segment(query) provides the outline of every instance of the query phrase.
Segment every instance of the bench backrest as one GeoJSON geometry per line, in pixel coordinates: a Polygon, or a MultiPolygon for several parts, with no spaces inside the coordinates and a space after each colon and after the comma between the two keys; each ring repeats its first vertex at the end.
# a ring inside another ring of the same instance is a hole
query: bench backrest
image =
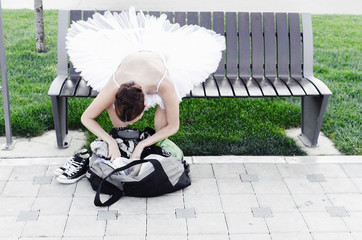
{"type": "MultiPolygon", "coordinates": [[[[226,37],[226,43],[227,47],[218,68],[213,76],[227,76],[228,79],[237,78],[263,77],[272,78],[278,77],[285,78],[292,77],[297,79],[306,76],[313,76],[313,41],[311,15],[307,13],[271,13],[221,12],[163,12],[171,22],[179,23],[181,26],[187,24],[195,24],[210,29],[226,37]]],[[[89,11],[71,10],[73,11],[59,11],[58,44],[58,75],[63,76],[70,76],[70,78],[79,79],[79,75],[68,61],[65,48],[65,35],[70,22],[82,19],[86,20],[94,14],[94,11],[89,11]]],[[[150,15],[160,16],[160,12],[149,12],[150,15]]]]}

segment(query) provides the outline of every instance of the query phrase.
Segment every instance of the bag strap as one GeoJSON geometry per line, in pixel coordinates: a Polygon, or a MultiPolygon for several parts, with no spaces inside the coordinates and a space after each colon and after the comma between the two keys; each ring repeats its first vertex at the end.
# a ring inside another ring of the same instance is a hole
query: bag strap
{"type": "Polygon", "coordinates": [[[127,169],[136,165],[144,163],[149,162],[152,164],[155,169],[155,172],[158,176],[161,181],[165,182],[169,181],[166,174],[160,174],[163,170],[162,166],[158,160],[150,159],[148,160],[136,160],[122,167],[115,169],[104,178],[103,178],[98,187],[97,190],[94,201],[95,206],[109,206],[113,204],[119,200],[123,195],[123,191],[121,190],[114,193],[108,200],[103,203],[102,203],[100,199],[100,195],[103,183],[108,178],[112,175],[117,172],[123,171],[127,169]]]}
{"type": "Polygon", "coordinates": [[[103,178],[98,187],[96,193],[94,201],[95,206],[109,206],[118,201],[123,195],[123,191],[121,190],[114,193],[108,200],[103,203],[102,203],[100,199],[100,195],[103,183],[108,178],[115,173],[118,172],[125,170],[135,165],[143,163],[148,161],[142,160],[136,160],[122,167],[118,168],[114,170],[110,173],[104,178],[103,178]]]}

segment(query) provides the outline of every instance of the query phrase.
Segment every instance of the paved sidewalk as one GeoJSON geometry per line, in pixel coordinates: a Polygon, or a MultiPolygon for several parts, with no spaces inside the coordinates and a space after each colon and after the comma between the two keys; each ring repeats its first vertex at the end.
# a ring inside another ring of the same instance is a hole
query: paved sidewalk
{"type": "Polygon", "coordinates": [[[188,157],[187,161],[191,163],[191,171],[192,185],[182,191],[155,198],[140,198],[124,197],[111,207],[99,208],[93,205],[94,192],[85,178],[73,185],[63,185],[58,183],[53,176],[53,170],[67,158],[59,157],[52,160],[31,158],[5,159],[0,160],[0,239],[69,239],[98,239],[111,240],[115,239],[134,240],[240,240],[362,240],[362,158],[358,156],[256,157],[223,156],[225,157],[188,157]]]}

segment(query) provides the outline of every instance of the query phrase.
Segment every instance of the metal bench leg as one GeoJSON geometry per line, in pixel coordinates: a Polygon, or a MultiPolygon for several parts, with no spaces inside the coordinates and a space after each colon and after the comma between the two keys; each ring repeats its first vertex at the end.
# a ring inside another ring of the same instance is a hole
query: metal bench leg
{"type": "Polygon", "coordinates": [[[57,146],[59,149],[68,148],[71,140],[71,138],[68,134],[68,97],[51,96],[51,100],[53,112],[53,116],[56,134],[57,146]]]}
{"type": "Polygon", "coordinates": [[[317,145],[318,139],[326,108],[328,101],[329,95],[322,96],[306,96],[302,97],[302,105],[301,128],[302,134],[301,132],[300,138],[304,144],[308,147],[316,147],[317,145]]]}

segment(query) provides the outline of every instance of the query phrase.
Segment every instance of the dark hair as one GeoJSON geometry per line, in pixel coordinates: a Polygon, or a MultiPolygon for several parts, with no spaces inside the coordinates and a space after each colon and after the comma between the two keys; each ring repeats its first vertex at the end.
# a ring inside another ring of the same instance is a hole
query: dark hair
{"type": "Polygon", "coordinates": [[[133,82],[129,82],[121,85],[115,96],[116,100],[115,101],[115,111],[117,115],[121,121],[126,122],[131,121],[141,114],[144,110],[144,95],[142,91],[140,86],[133,82]]]}

